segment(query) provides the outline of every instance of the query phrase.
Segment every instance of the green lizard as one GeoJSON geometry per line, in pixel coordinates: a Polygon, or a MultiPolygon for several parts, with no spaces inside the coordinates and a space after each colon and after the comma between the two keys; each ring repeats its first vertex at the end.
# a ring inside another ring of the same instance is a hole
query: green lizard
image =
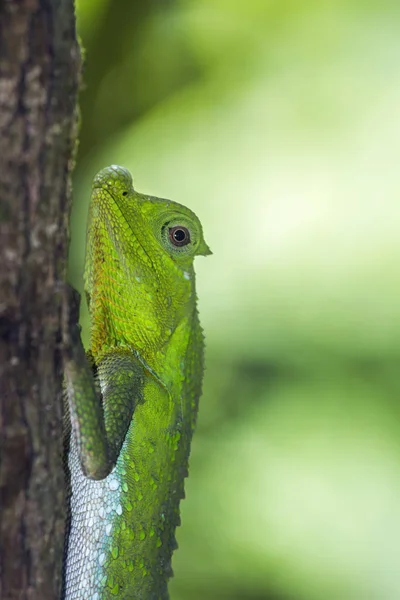
{"type": "Polygon", "coordinates": [[[195,255],[210,255],[198,218],[187,208],[171,201],[143,195],[134,190],[130,173],[122,167],[112,166],[99,172],[94,179],[89,213],[84,280],[91,325],[89,351],[85,354],[78,332],[74,335],[65,363],[66,386],[72,431],[69,444],[68,465],[71,489],[69,534],[66,545],[63,596],[65,600],[102,600],[106,599],[163,600],[168,598],[167,583],[172,574],[171,557],[176,544],[174,533],[179,521],[179,502],[184,496],[184,479],[188,472],[188,460],[203,376],[203,334],[198,320],[193,262],[195,255]]]}

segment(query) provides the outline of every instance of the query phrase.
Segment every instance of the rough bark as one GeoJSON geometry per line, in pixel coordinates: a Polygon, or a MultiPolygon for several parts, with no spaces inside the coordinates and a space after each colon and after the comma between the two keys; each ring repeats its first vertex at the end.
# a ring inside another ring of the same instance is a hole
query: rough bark
{"type": "Polygon", "coordinates": [[[54,600],[59,597],[64,523],[64,476],[62,467],[61,402],[62,367],[60,350],[63,294],[68,244],[67,228],[70,199],[70,174],[73,163],[77,120],[76,106],[80,66],[79,49],[76,39],[73,0],[0,0],[0,598],[6,600],[27,599],[54,600]]]}

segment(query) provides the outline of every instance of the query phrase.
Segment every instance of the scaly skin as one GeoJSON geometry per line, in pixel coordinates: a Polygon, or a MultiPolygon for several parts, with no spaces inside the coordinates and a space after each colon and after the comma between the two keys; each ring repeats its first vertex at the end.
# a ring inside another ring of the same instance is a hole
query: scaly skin
{"type": "Polygon", "coordinates": [[[187,474],[191,440],[195,424],[203,372],[203,337],[198,318],[193,264],[194,256],[211,254],[204,240],[200,222],[189,209],[173,202],[139,194],[133,189],[131,175],[121,167],[112,166],[103,170],[95,177],[89,213],[85,270],[85,287],[91,322],[90,348],[86,356],[77,334],[66,361],[66,385],[72,428],[68,458],[68,465],[71,487],[69,536],[67,540],[63,597],[67,600],[164,600],[168,598],[167,583],[171,573],[171,556],[176,545],[174,533],[179,521],[179,502],[184,496],[184,479],[187,474]]]}

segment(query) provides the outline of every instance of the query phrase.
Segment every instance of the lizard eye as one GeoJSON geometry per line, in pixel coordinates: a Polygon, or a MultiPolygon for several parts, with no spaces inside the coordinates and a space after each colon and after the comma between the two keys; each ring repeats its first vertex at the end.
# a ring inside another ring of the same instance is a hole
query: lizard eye
{"type": "Polygon", "coordinates": [[[169,229],[169,238],[172,243],[176,246],[181,247],[186,245],[190,243],[191,239],[190,238],[190,232],[186,227],[177,225],[169,229]]]}

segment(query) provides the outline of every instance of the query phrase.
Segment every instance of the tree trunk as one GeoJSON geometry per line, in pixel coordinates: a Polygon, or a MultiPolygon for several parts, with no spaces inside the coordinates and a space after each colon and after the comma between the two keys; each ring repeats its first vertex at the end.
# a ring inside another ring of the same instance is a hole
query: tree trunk
{"type": "Polygon", "coordinates": [[[68,219],[70,204],[70,177],[75,149],[77,114],[76,107],[80,67],[80,55],[75,33],[75,18],[73,0],[0,0],[0,598],[4,600],[28,599],[53,600],[59,598],[64,524],[65,485],[62,465],[61,338],[62,313],[68,244],[68,219]]]}

